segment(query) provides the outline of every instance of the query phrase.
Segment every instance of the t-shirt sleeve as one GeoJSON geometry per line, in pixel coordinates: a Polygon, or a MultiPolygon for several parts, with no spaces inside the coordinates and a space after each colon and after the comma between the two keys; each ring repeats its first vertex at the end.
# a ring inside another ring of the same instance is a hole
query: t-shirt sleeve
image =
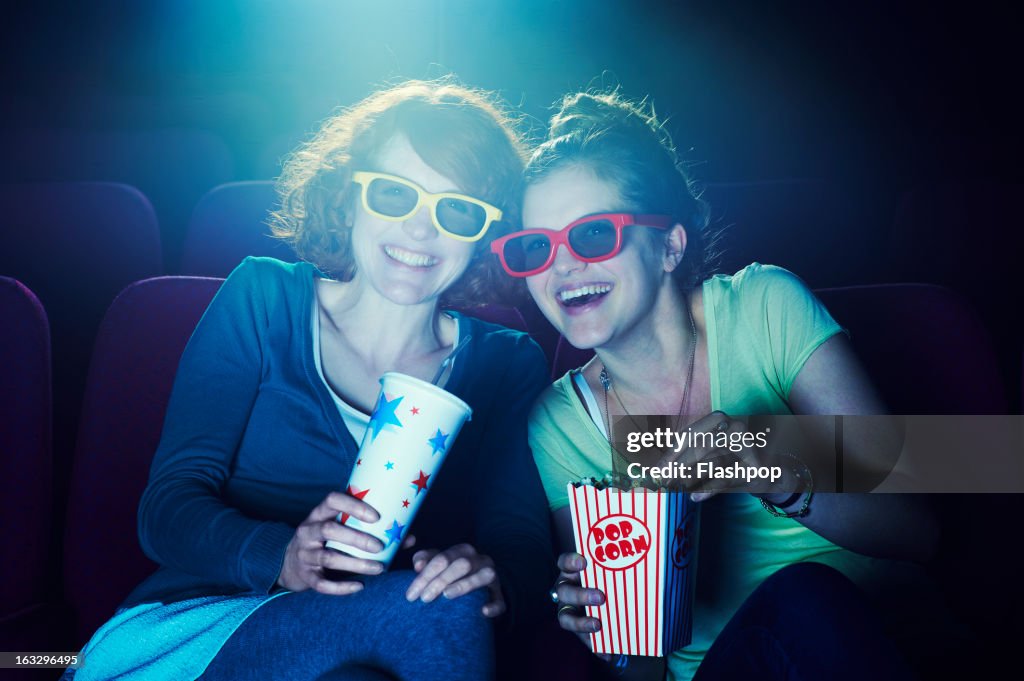
{"type": "Polygon", "coordinates": [[[167,410],[162,436],[139,507],[139,535],[142,548],[152,560],[198,576],[247,589],[268,591],[277,580],[286,546],[295,530],[286,524],[252,519],[222,500],[222,490],[231,473],[234,456],[244,433],[261,381],[263,344],[268,321],[265,278],[273,274],[258,262],[247,258],[225,281],[202,317],[181,358],[167,410]]]}
{"type": "Polygon", "coordinates": [[[744,270],[734,283],[734,294],[738,296],[744,320],[752,334],[756,347],[769,355],[764,358],[771,371],[769,377],[778,393],[788,399],[794,381],[808,359],[822,343],[843,330],[800,278],[787,270],[775,266],[754,264],[744,270]]]}

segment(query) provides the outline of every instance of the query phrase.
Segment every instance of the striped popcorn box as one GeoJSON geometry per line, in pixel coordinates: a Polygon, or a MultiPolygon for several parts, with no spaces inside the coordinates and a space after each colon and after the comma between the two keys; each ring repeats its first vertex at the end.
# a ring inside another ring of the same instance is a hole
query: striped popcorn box
{"type": "Polygon", "coordinates": [[[576,548],[587,560],[587,566],[581,575],[583,587],[600,589],[607,596],[603,606],[586,606],[587,615],[601,620],[601,630],[589,635],[594,653],[665,656],[691,642],[693,599],[697,562],[696,550],[700,508],[683,492],[658,492],[640,488],[629,490],[596,487],[589,484],[568,484],[568,491],[576,548]]]}

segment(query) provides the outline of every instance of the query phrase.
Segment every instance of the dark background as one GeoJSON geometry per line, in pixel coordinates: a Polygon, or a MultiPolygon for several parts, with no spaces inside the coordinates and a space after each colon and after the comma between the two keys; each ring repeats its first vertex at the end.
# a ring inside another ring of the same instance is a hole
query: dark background
{"type": "MultiPolygon", "coordinates": [[[[220,181],[273,178],[281,158],[335,107],[354,102],[388,80],[455,73],[469,84],[499,91],[538,132],[559,94],[582,87],[619,85],[632,98],[648,97],[663,116],[698,178],[710,184],[758,181],[771,200],[768,216],[759,206],[736,206],[727,193],[708,189],[719,224],[734,225],[723,266],[733,270],[752,260],[788,265],[815,287],[898,281],[944,282],[969,296],[994,335],[1001,366],[1015,387],[1021,374],[1016,315],[1024,290],[1015,275],[1022,223],[1015,205],[1022,184],[1020,120],[1020,11],[985,1],[948,6],[921,2],[878,3],[528,0],[491,2],[460,0],[349,2],[338,0],[156,0],[146,3],[102,1],[89,3],[45,3],[8,9],[3,25],[2,139],[9,152],[0,162],[0,180],[132,179],[152,198],[161,222],[167,271],[174,273],[189,212],[204,191],[220,181]],[[65,149],[68,134],[168,130],[206,131],[222,148],[216,159],[153,157],[145,177],[107,177],[86,152],[65,149]]],[[[1018,389],[1007,387],[1010,404],[1019,404],[1018,389]]]]}
{"type": "MultiPolygon", "coordinates": [[[[353,103],[388,81],[456,73],[467,84],[497,91],[524,114],[523,125],[538,136],[557,96],[583,87],[619,87],[632,99],[649,98],[670,129],[691,170],[705,185],[717,226],[729,227],[721,269],[730,272],[754,260],[788,266],[815,288],[898,282],[940,282],[965,296],[991,336],[1010,412],[1020,412],[1022,339],[1019,319],[1024,296],[1019,270],[1024,224],[1019,207],[1024,188],[1020,41],[1023,11],[985,0],[951,5],[906,1],[869,3],[612,0],[249,0],[184,0],[43,2],[7,7],[0,25],[0,183],[58,180],[114,180],[139,186],[157,209],[166,273],[179,271],[185,227],[197,200],[214,185],[235,180],[272,179],[282,157],[336,107],[353,103]]],[[[56,518],[60,517],[77,410],[58,403],[55,438],[56,518]]],[[[990,525],[994,514],[972,510],[977,501],[950,500],[947,508],[990,525]]],[[[0,249],[18,241],[17,230],[4,222],[0,207],[0,249]]],[[[71,289],[80,283],[56,268],[45,275],[71,289]]],[[[954,567],[977,574],[968,549],[954,567]]],[[[936,318],[934,336],[957,335],[936,318]]],[[[55,382],[74,383],[58,369],[55,382]]],[[[88,346],[78,357],[83,375],[88,346]]]]}

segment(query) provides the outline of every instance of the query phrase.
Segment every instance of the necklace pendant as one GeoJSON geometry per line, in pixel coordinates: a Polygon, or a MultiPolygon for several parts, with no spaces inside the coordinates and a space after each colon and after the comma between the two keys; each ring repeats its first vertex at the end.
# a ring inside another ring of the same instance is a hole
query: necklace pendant
{"type": "Polygon", "coordinates": [[[611,387],[611,381],[610,376],[605,367],[603,366],[599,376],[599,380],[603,388],[607,392],[611,387]]]}

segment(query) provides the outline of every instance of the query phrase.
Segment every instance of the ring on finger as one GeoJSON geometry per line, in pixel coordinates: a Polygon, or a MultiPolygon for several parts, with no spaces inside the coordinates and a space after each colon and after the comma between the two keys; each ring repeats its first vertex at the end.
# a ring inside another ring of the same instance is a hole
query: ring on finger
{"type": "Polygon", "coordinates": [[[728,418],[724,418],[723,420],[719,422],[715,428],[716,432],[727,432],[730,426],[730,422],[728,418]]]}
{"type": "Polygon", "coordinates": [[[556,581],[549,592],[549,596],[552,602],[556,604],[560,602],[558,594],[558,588],[564,584],[571,583],[573,580],[563,577],[556,581]]]}
{"type": "Polygon", "coordinates": [[[559,617],[564,613],[572,611],[577,611],[577,607],[573,605],[567,604],[563,604],[558,608],[556,616],[559,617]]]}

